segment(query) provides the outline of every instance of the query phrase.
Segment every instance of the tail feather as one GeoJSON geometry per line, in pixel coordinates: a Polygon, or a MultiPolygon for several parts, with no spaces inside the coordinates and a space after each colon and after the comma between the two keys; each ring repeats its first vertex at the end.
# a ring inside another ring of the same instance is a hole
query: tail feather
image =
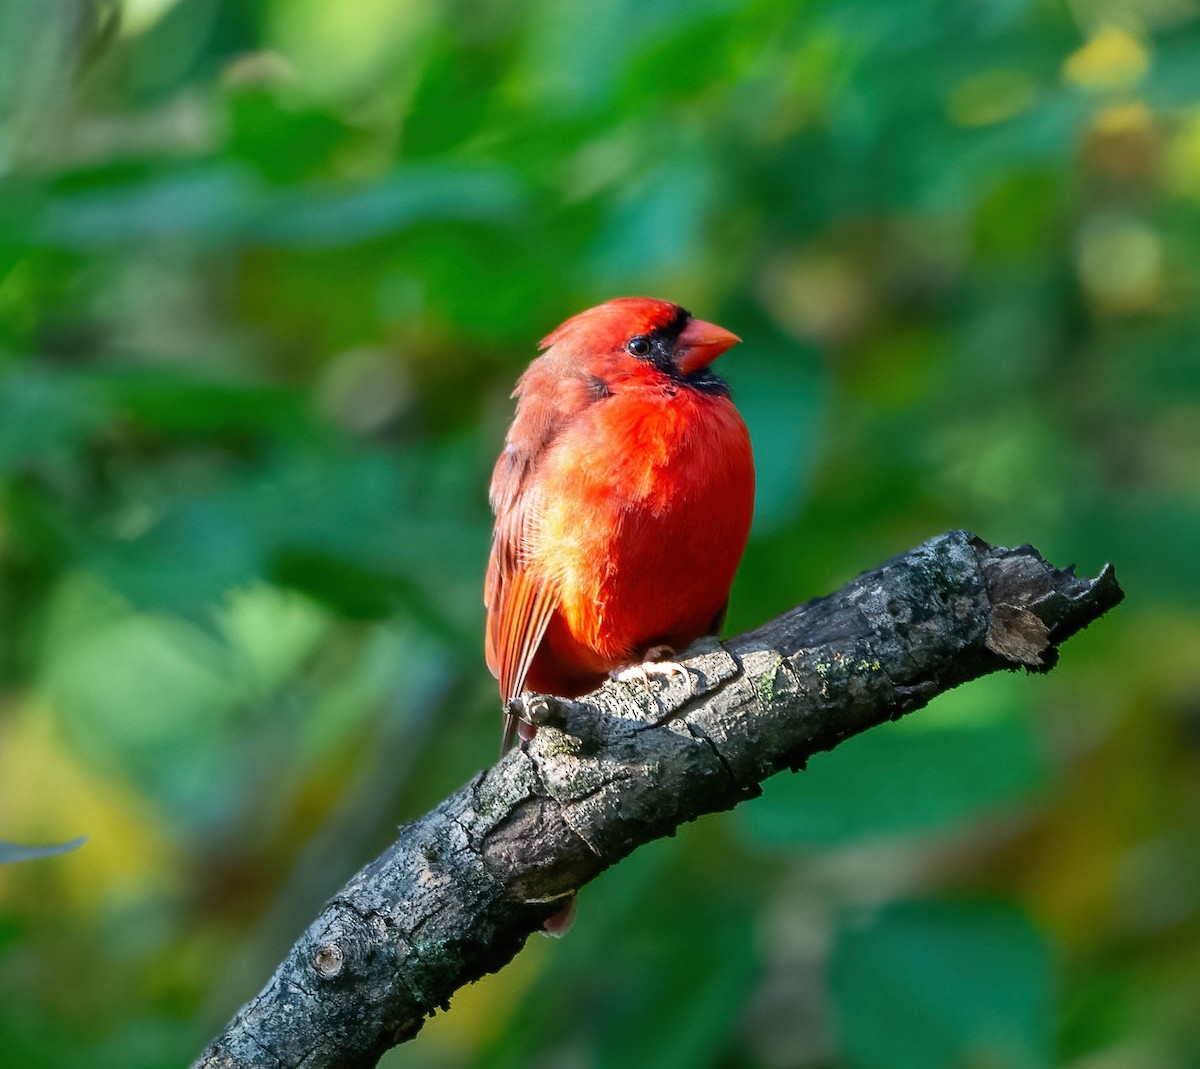
{"type": "Polygon", "coordinates": [[[500,756],[503,757],[513,745],[517,736],[519,719],[512,713],[506,710],[504,714],[504,726],[500,751],[500,756]]]}

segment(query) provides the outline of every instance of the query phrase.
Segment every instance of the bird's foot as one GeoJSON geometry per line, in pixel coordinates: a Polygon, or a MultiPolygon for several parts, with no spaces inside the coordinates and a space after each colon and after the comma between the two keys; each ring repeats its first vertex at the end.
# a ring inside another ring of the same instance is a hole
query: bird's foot
{"type": "Polygon", "coordinates": [[[514,738],[524,745],[535,737],[538,727],[550,725],[560,726],[566,722],[566,710],[559,699],[554,696],[530,692],[526,692],[510,700],[506,708],[506,728],[502,752],[507,750],[514,738]]]}
{"type": "Polygon", "coordinates": [[[677,676],[682,676],[690,692],[694,692],[695,684],[690,672],[680,663],[670,659],[676,655],[676,651],[668,645],[657,645],[644,652],[642,663],[635,664],[612,670],[609,674],[613,680],[621,682],[640,681],[644,686],[649,687],[651,677],[671,678],[677,676]]]}
{"type": "Polygon", "coordinates": [[[555,696],[531,692],[526,692],[508,702],[506,711],[528,726],[533,727],[553,725],[558,726],[565,723],[567,710],[560,699],[555,696]]]}

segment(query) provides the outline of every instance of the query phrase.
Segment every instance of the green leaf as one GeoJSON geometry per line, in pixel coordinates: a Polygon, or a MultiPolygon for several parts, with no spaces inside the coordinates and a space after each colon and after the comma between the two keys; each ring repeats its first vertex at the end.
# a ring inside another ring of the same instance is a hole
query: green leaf
{"type": "Polygon", "coordinates": [[[511,223],[522,204],[522,191],[505,169],[410,165],[369,184],[329,188],[307,187],[272,189],[243,166],[233,165],[167,173],[139,182],[117,183],[54,197],[47,203],[40,237],[47,245],[85,250],[116,244],[184,237],[207,244],[250,241],[305,248],[328,248],[352,245],[427,221],[462,220],[511,223]]]}
{"type": "Polygon", "coordinates": [[[555,949],[534,986],[507,1020],[502,1036],[480,1062],[496,1069],[516,1069],[529,1063],[531,1023],[536,1022],[537,1042],[541,1050],[559,1050],[586,1044],[591,1064],[600,1069],[635,1066],[646,1069],[697,1069],[717,1063],[761,974],[753,911],[739,903],[731,910],[728,889],[704,873],[688,869],[684,856],[691,833],[685,831],[679,838],[648,844],[580,893],[577,924],[555,949]]]}
{"type": "Polygon", "coordinates": [[[775,531],[795,517],[807,498],[812,477],[821,454],[820,439],[827,418],[828,384],[817,368],[814,354],[789,343],[786,347],[768,337],[748,335],[745,345],[733,349],[718,366],[718,371],[728,376],[736,403],[752,433],[755,445],[756,493],[754,522],[756,534],[775,531]]]}
{"type": "Polygon", "coordinates": [[[209,434],[214,436],[234,432],[292,431],[298,434],[305,430],[303,402],[299,394],[279,387],[222,381],[195,374],[181,374],[173,370],[139,369],[115,371],[95,378],[95,387],[124,417],[140,426],[176,436],[209,434]]]}
{"type": "Polygon", "coordinates": [[[1052,973],[1049,953],[1039,933],[1019,911],[1003,905],[908,902],[892,906],[865,922],[846,925],[838,936],[830,966],[830,978],[846,1063],[854,1069],[1041,1069],[1052,1064],[1052,973]]]}
{"type": "Polygon", "coordinates": [[[1044,778],[1044,764],[1029,726],[1014,715],[981,722],[931,727],[914,722],[885,725],[846,741],[833,752],[815,755],[806,771],[793,776],[777,776],[766,784],[762,798],[742,806],[739,818],[749,838],[766,846],[829,845],[888,835],[910,834],[957,824],[1036,787],[1044,778]]]}
{"type": "Polygon", "coordinates": [[[678,153],[670,165],[628,184],[628,189],[617,204],[592,254],[598,285],[613,287],[644,285],[671,269],[686,266],[700,254],[705,218],[713,198],[711,181],[701,158],[678,153]]]}
{"type": "Polygon", "coordinates": [[[92,390],[81,383],[79,377],[32,365],[17,364],[0,375],[0,474],[6,474],[21,466],[60,458],[78,447],[100,424],[105,414],[92,390]]]}

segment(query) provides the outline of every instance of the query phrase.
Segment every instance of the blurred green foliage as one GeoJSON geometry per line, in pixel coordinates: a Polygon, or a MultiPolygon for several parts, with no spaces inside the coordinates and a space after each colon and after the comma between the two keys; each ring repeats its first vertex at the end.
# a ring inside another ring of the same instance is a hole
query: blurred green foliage
{"type": "Polygon", "coordinates": [[[493,758],[499,729],[494,686],[482,663],[480,587],[490,528],[485,485],[510,412],[509,390],[542,335],[571,313],[620,292],[669,296],[745,337],[721,363],[754,435],[761,478],[755,532],[735,590],[729,630],[752,626],[947,527],[968,526],[996,543],[1026,542],[1089,573],[1111,558],[1131,596],[1117,614],[1070,644],[1054,675],[989,678],[816,760],[805,775],[770,783],[763,798],[640,852],[582,893],[578,925],[561,944],[534,940],[506,971],[467,990],[389,1065],[522,1066],[1181,1069],[1200,1064],[1200,29],[1195,0],[924,0],[681,0],[444,4],[421,0],[0,0],[0,837],[30,845],[89,837],[74,854],[0,866],[0,1045],[6,1064],[34,1068],[183,1065],[264,978],[322,901],[393,833],[493,758]]]}

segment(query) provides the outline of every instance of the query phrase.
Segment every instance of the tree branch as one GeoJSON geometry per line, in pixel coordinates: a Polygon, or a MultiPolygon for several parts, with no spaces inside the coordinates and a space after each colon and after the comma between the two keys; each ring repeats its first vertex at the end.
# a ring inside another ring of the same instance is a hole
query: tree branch
{"type": "Polygon", "coordinates": [[[725,644],[710,640],[693,648],[685,662],[695,689],[678,679],[651,686],[613,682],[577,702],[551,699],[546,707],[559,726],[542,728],[528,750],[515,750],[419,820],[405,826],[396,842],[349,881],[296,943],[271,980],[197,1060],[197,1067],[372,1067],[385,1050],[411,1037],[459,987],[505,965],[570,893],[647,841],[672,834],[678,825],[758,794],[760,781],[784,768],[801,769],[809,756],[865,729],[915,710],[942,691],[995,670],[1023,666],[1043,672],[1054,665],[1059,644],[1121,601],[1123,595],[1109,564],[1091,581],[1051,567],[1030,547],[1002,550],[959,530],[943,535],[870,571],[829,597],[817,599],[725,644]]]}

